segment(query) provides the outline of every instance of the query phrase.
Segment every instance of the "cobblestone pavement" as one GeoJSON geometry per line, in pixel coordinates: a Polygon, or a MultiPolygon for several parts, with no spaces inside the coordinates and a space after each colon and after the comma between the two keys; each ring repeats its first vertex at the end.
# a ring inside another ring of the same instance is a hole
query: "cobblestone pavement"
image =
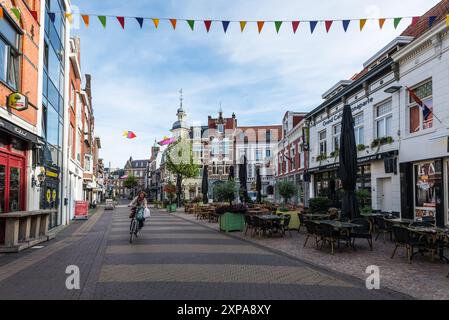
{"type": "MultiPolygon", "coordinates": [[[[415,256],[410,265],[406,261],[404,248],[399,248],[394,259],[390,258],[395,246],[389,239],[383,240],[381,236],[374,244],[374,250],[370,251],[366,240],[361,239],[356,242],[356,252],[346,248],[340,252],[336,251],[334,255],[330,255],[330,248],[323,247],[322,251],[316,249],[312,240],[304,247],[306,232],[304,227],[300,232],[292,231],[292,238],[288,234],[286,238],[274,237],[270,238],[245,236],[243,232],[231,232],[232,237],[244,239],[248,242],[274,249],[312,264],[336,272],[340,272],[364,280],[366,276],[365,271],[368,265],[379,265],[381,276],[381,287],[400,292],[418,299],[428,299],[449,300],[449,278],[446,277],[449,269],[449,264],[437,260],[432,263],[428,257],[415,256]]],[[[198,219],[179,210],[175,215],[218,231],[218,224],[198,219]]]]}
{"type": "Polygon", "coordinates": [[[19,254],[0,256],[0,299],[167,299],[171,300],[186,299],[262,299],[406,299],[410,297],[388,290],[369,291],[365,288],[364,281],[316,267],[266,248],[216,231],[180,217],[153,209],[151,218],[134,244],[129,243],[129,228],[128,209],[118,207],[113,211],[99,211],[86,222],[76,222],[59,234],[56,240],[46,243],[42,249],[31,249],[19,254]],[[79,290],[67,290],[65,285],[67,276],[65,268],[70,265],[79,266],[81,278],[79,290]]]}

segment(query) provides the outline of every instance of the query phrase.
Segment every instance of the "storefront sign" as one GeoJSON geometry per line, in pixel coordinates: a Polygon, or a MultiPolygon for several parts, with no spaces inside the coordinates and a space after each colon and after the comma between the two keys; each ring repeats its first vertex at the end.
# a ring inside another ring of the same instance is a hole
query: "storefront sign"
{"type": "MultiPolygon", "coordinates": [[[[373,98],[369,98],[365,100],[365,101],[351,105],[352,113],[355,114],[360,110],[368,105],[374,101],[374,99],[373,98]]],[[[323,121],[323,126],[326,126],[330,124],[338,123],[341,119],[343,115],[343,113],[342,111],[328,119],[323,121]]]]}
{"type": "Polygon", "coordinates": [[[35,144],[42,145],[45,143],[43,139],[32,133],[4,119],[0,119],[0,129],[7,131],[13,135],[20,138],[35,144]]]}
{"type": "Polygon", "coordinates": [[[74,219],[76,220],[80,219],[81,220],[87,220],[88,218],[88,210],[89,206],[87,201],[75,201],[75,210],[74,219]]]}
{"type": "Polygon", "coordinates": [[[25,95],[18,93],[14,93],[8,96],[8,104],[9,108],[19,111],[23,111],[27,109],[28,109],[28,99],[25,95]]]}

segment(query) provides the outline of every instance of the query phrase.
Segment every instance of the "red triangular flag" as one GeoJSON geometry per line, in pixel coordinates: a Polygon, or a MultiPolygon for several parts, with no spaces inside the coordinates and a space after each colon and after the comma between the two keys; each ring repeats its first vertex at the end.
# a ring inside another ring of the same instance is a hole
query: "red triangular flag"
{"type": "Polygon", "coordinates": [[[31,14],[36,21],[38,20],[38,12],[36,11],[31,11],[31,14]]]}
{"type": "Polygon", "coordinates": [[[128,134],[128,138],[131,139],[133,139],[137,137],[134,132],[130,131],[128,134]]]}
{"type": "Polygon", "coordinates": [[[300,22],[301,21],[293,21],[292,23],[293,31],[295,34],[299,26],[300,22]]]}
{"type": "Polygon", "coordinates": [[[326,32],[330,32],[329,31],[332,25],[333,21],[332,20],[329,20],[325,21],[326,32]]]}
{"type": "Polygon", "coordinates": [[[117,19],[118,20],[120,24],[123,29],[125,28],[125,18],[123,17],[118,16],[117,19]]]}
{"type": "Polygon", "coordinates": [[[211,31],[210,30],[212,21],[210,20],[205,20],[204,22],[207,32],[211,31]]]}
{"type": "Polygon", "coordinates": [[[411,25],[414,26],[419,22],[420,18],[421,17],[414,17],[413,16],[411,25]]]}
{"type": "Polygon", "coordinates": [[[177,21],[176,19],[170,19],[170,22],[174,30],[176,29],[177,21]]]}

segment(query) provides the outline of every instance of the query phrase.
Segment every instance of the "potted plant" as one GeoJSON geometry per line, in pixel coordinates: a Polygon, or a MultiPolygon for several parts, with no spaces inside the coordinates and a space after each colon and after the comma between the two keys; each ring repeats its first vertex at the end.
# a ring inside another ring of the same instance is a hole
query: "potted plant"
{"type": "Polygon", "coordinates": [[[382,145],[390,144],[394,142],[394,139],[390,136],[387,137],[377,138],[373,140],[372,144],[371,142],[371,147],[372,149],[377,148],[376,153],[378,153],[379,152],[382,145]]]}
{"type": "Polygon", "coordinates": [[[288,203],[291,198],[296,195],[298,190],[296,186],[293,182],[289,181],[280,181],[278,185],[279,194],[283,197],[284,203],[277,212],[277,214],[290,215],[291,217],[289,228],[294,230],[299,229],[300,225],[299,216],[297,211],[293,211],[288,208],[288,203]]]}
{"type": "Polygon", "coordinates": [[[365,151],[367,148],[368,147],[363,144],[359,144],[358,146],[357,144],[357,150],[360,152],[365,151]]]}
{"type": "Polygon", "coordinates": [[[321,154],[317,156],[316,161],[320,163],[321,165],[321,162],[327,160],[328,157],[327,154],[321,154]]]}
{"type": "Polygon", "coordinates": [[[233,206],[233,201],[235,200],[236,190],[236,183],[233,181],[228,181],[217,185],[214,189],[214,197],[220,202],[224,202],[229,203],[229,205],[218,207],[215,213],[219,215],[219,219],[220,231],[230,232],[233,231],[243,231],[245,223],[243,214],[247,212],[246,206],[240,205],[233,206]]]}
{"type": "Polygon", "coordinates": [[[326,214],[329,209],[332,205],[332,201],[329,199],[325,197],[317,197],[309,200],[309,209],[310,213],[315,214],[326,214]]]}
{"type": "Polygon", "coordinates": [[[177,203],[173,203],[176,193],[176,187],[173,183],[169,182],[164,188],[164,192],[167,193],[167,198],[168,196],[169,201],[166,208],[168,212],[175,212],[177,207],[176,204],[177,203]]]}

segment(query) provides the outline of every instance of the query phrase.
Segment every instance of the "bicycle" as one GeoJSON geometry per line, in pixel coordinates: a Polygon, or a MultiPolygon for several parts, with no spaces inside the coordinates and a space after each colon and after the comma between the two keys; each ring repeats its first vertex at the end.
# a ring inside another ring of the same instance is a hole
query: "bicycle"
{"type": "Polygon", "coordinates": [[[134,214],[131,220],[130,227],[130,243],[132,243],[134,239],[138,237],[139,229],[139,222],[137,218],[138,214],[137,208],[133,207],[133,209],[136,209],[134,214]]]}

